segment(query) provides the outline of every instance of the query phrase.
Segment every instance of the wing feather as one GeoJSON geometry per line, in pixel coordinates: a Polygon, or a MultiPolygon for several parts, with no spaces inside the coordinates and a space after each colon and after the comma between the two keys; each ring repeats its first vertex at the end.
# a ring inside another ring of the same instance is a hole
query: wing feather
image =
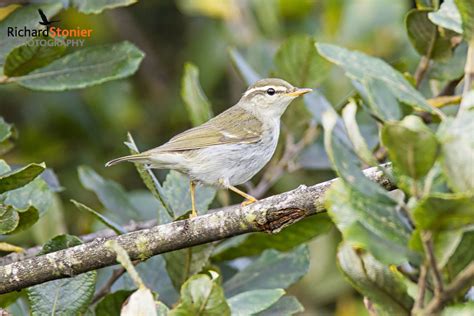
{"type": "Polygon", "coordinates": [[[225,144],[252,143],[258,142],[261,138],[262,123],[256,117],[239,107],[232,107],[224,112],[201,125],[180,133],[161,146],[151,150],[154,152],[168,152],[190,150],[225,144]]]}

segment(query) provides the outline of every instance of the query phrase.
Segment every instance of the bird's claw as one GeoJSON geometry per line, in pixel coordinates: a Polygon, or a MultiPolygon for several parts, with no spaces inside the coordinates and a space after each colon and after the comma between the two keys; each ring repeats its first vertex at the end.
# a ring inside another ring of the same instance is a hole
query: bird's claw
{"type": "Polygon", "coordinates": [[[258,200],[254,198],[255,199],[248,199],[241,203],[241,206],[244,207],[248,205],[252,204],[258,201],[258,200]]]}

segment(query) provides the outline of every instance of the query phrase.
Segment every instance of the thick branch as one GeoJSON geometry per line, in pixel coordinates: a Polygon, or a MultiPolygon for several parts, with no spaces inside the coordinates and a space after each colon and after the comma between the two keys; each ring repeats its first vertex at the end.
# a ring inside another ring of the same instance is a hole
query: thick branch
{"type": "MultiPolygon", "coordinates": [[[[324,211],[323,197],[333,180],[319,184],[309,187],[303,185],[292,191],[270,197],[245,207],[233,206],[188,220],[182,220],[109,238],[98,238],[88,243],[40,256],[0,266],[0,294],[6,293],[56,279],[71,277],[89,271],[116,264],[116,254],[105,246],[105,240],[114,238],[128,253],[132,260],[144,260],[154,255],[211,242],[250,232],[266,232],[277,233],[283,228],[296,222],[304,217],[320,213],[324,211]]],[[[393,186],[376,167],[365,170],[365,175],[388,189],[393,189],[393,186]]]]}

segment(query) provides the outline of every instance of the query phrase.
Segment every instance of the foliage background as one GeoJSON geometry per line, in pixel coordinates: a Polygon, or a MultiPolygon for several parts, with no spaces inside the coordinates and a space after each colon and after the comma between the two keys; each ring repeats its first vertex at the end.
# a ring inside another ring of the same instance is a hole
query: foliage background
{"type": "MultiPolygon", "coordinates": [[[[4,157],[12,166],[43,161],[53,170],[63,190],[56,196],[55,205],[29,232],[9,237],[8,242],[24,246],[40,244],[61,233],[81,235],[94,231],[101,227],[94,217],[80,211],[68,200],[75,199],[99,210],[103,208],[95,196],[80,184],[77,166],[89,165],[100,174],[121,184],[146,206],[150,202],[142,182],[131,164],[107,169],[103,167],[105,161],[129,152],[123,143],[129,130],[140,148],[147,149],[163,143],[175,134],[192,126],[181,96],[181,82],[186,63],[191,62],[198,67],[200,83],[211,104],[214,113],[219,113],[235,103],[247,86],[232,65],[229,49],[236,49],[258,73],[279,73],[274,57],[282,43],[291,36],[305,34],[312,36],[319,42],[332,43],[382,58],[399,71],[414,73],[420,58],[411,44],[405,29],[405,16],[410,8],[416,7],[414,1],[368,0],[349,1],[295,0],[201,1],[160,1],[142,1],[129,7],[109,10],[99,15],[85,15],[71,8],[57,15],[63,26],[94,28],[94,35],[85,45],[91,45],[128,40],[142,49],[147,55],[135,76],[80,90],[61,92],[37,92],[14,85],[0,85],[0,115],[8,122],[14,123],[19,134],[15,148],[4,157]]],[[[328,233],[310,241],[311,256],[309,272],[288,291],[302,302],[308,315],[363,315],[367,313],[360,296],[343,278],[335,263],[337,245],[342,238],[333,226],[328,233]]],[[[300,184],[310,185],[335,177],[323,145],[323,136],[321,132],[316,141],[298,158],[296,171],[285,174],[265,195],[269,195],[293,189],[300,184]]],[[[321,65],[320,74],[310,86],[318,88],[338,111],[355,90],[340,68],[321,65]]],[[[295,102],[284,116],[284,130],[300,137],[307,123],[308,111],[302,102],[295,102]]],[[[377,144],[378,132],[375,121],[366,113],[359,113],[358,123],[371,149],[377,144]]],[[[420,89],[429,98],[442,88],[425,80],[420,89]]],[[[217,201],[239,202],[239,197],[220,192],[217,201]]],[[[12,7],[0,8],[0,19],[8,14],[12,7]]],[[[167,171],[157,171],[158,178],[163,181],[167,171]]],[[[462,75],[462,69],[452,69],[462,75]]]]}

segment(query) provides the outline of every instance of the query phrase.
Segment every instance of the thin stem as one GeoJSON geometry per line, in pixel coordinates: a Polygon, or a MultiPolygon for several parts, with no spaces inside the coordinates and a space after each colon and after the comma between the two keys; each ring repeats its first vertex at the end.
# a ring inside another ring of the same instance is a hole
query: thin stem
{"type": "Polygon", "coordinates": [[[112,287],[115,282],[126,272],[125,268],[121,267],[119,268],[114,270],[111,276],[107,281],[97,292],[94,297],[92,301],[92,305],[93,304],[97,302],[103,297],[110,293],[112,287]]]}
{"type": "Polygon", "coordinates": [[[474,40],[472,40],[468,48],[467,57],[465,67],[464,87],[463,92],[463,96],[467,96],[465,95],[472,89],[472,85],[474,80],[474,40]]]}
{"type": "Polygon", "coordinates": [[[443,292],[443,282],[436,260],[434,253],[433,245],[432,236],[431,232],[422,232],[421,237],[423,245],[431,270],[433,278],[434,288],[434,292],[435,296],[441,296],[443,292]]]}
{"type": "Polygon", "coordinates": [[[418,89],[429,67],[429,58],[425,56],[422,56],[419,63],[414,75],[415,83],[418,89]]]}
{"type": "Polygon", "coordinates": [[[441,296],[435,296],[423,311],[423,315],[433,315],[440,311],[444,306],[448,302],[454,299],[458,295],[463,294],[462,292],[466,290],[474,285],[474,262],[471,262],[464,270],[460,272],[457,276],[445,289],[441,296]]]}
{"type": "Polygon", "coordinates": [[[426,261],[420,268],[420,273],[418,281],[418,294],[412,310],[412,314],[417,314],[417,312],[421,310],[424,306],[425,295],[426,291],[427,279],[428,265],[426,261]]]}

